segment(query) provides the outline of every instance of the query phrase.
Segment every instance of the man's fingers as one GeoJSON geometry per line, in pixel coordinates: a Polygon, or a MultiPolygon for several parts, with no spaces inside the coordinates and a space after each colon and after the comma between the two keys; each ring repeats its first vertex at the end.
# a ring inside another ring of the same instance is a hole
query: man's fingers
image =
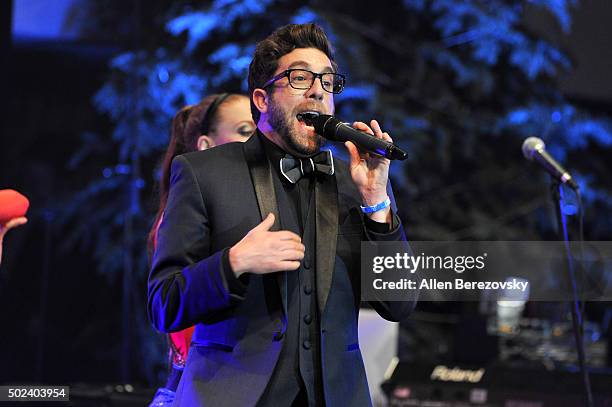
{"type": "Polygon", "coordinates": [[[284,250],[301,251],[303,254],[305,251],[305,245],[301,243],[292,242],[288,244],[283,248],[280,250],[284,250]]]}
{"type": "Polygon", "coordinates": [[[354,166],[358,165],[362,157],[358,149],[355,145],[355,144],[347,140],[344,144],[348,151],[350,158],[350,167],[354,167],[354,166]]]}
{"type": "Polygon", "coordinates": [[[383,138],[383,133],[377,120],[371,120],[370,124],[373,131],[375,137],[379,138],[383,138]]]}
{"type": "Polygon", "coordinates": [[[378,138],[384,139],[384,140],[392,142],[392,140],[388,133],[383,132],[378,121],[373,119],[368,127],[364,122],[354,122],[353,127],[359,130],[364,131],[378,138]]]}
{"type": "Polygon", "coordinates": [[[267,231],[273,226],[275,219],[274,214],[270,213],[269,213],[267,217],[259,224],[252,229],[252,231],[267,231]]]}
{"type": "Polygon", "coordinates": [[[374,134],[371,128],[366,124],[362,122],[357,122],[359,121],[352,123],[352,127],[356,128],[355,129],[363,131],[372,135],[374,134]]]}
{"type": "Polygon", "coordinates": [[[273,246],[273,247],[277,255],[285,258],[289,253],[300,252],[303,254],[305,251],[305,247],[302,243],[294,242],[283,241],[273,246]]]}
{"type": "Polygon", "coordinates": [[[293,232],[284,230],[285,231],[270,232],[274,233],[275,237],[282,241],[290,241],[301,242],[301,237],[293,232]]]}
{"type": "Polygon", "coordinates": [[[300,261],[281,261],[279,264],[279,270],[277,271],[291,270],[295,270],[299,268],[300,266],[300,261]]]}
{"type": "Polygon", "coordinates": [[[303,259],[304,257],[304,252],[299,250],[285,250],[279,253],[280,257],[281,256],[280,260],[283,261],[299,261],[303,259]]]}

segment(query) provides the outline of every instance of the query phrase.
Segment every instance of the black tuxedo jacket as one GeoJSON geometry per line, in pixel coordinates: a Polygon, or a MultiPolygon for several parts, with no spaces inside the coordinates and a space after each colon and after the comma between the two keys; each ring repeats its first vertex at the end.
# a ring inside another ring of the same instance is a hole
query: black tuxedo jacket
{"type": "MultiPolygon", "coordinates": [[[[266,388],[279,357],[286,327],[286,272],[248,276],[248,282],[240,282],[224,266],[223,258],[229,248],[238,242],[270,212],[276,215],[274,229],[280,230],[285,209],[277,206],[275,178],[258,133],[245,143],[232,143],[176,157],[172,164],[171,187],[163,220],[158,233],[158,242],[149,279],[148,311],[151,321],[160,332],[174,332],[196,324],[188,360],[177,393],[176,404],[182,406],[254,406],[266,388]]],[[[360,199],[345,162],[334,159],[335,175],[326,177],[315,186],[316,223],[316,294],[320,315],[322,376],[326,406],[362,406],[371,404],[357,334],[357,321],[360,299],[360,241],[405,240],[402,226],[396,216],[396,227],[387,234],[374,233],[366,229],[359,209],[360,199]]],[[[405,318],[414,307],[415,298],[402,302],[377,302],[372,304],[381,316],[393,322],[405,318]]]]}

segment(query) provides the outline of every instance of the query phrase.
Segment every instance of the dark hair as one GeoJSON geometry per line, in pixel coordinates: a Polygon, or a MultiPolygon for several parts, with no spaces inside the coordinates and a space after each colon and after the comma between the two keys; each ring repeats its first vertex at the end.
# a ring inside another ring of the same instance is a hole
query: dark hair
{"type": "Polygon", "coordinates": [[[248,83],[252,117],[257,124],[261,114],[252,101],[252,96],[255,89],[260,88],[272,77],[278,67],[278,60],[283,56],[298,48],[315,48],[325,53],[332,63],[332,68],[337,72],[337,65],[334,59],[333,49],[323,29],[319,26],[312,23],[306,24],[292,24],[286,25],[277,29],[265,39],[257,44],[254,55],[249,67],[248,83]]]}
{"type": "Polygon", "coordinates": [[[214,94],[202,99],[198,104],[185,106],[176,113],[172,121],[170,140],[161,165],[161,174],[159,182],[159,205],[155,219],[147,238],[147,250],[150,260],[154,251],[157,231],[160,222],[167,203],[170,180],[170,172],[172,160],[179,155],[197,150],[197,142],[202,132],[202,126],[207,127],[209,133],[215,131],[219,118],[219,108],[223,105],[238,98],[247,96],[239,94],[214,94]]]}

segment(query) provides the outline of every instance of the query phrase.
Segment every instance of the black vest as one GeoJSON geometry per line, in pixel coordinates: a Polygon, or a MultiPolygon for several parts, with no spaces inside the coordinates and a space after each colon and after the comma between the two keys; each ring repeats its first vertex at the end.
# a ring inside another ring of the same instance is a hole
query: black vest
{"type": "MultiPolygon", "coordinates": [[[[300,400],[307,398],[310,406],[324,406],[321,367],[321,345],[320,322],[317,302],[315,278],[315,216],[314,183],[317,179],[304,177],[295,185],[288,184],[279,177],[273,177],[278,202],[281,230],[290,230],[302,236],[302,242],[305,246],[305,256],[298,270],[286,271],[287,297],[287,330],[278,338],[284,342],[279,359],[269,383],[258,405],[263,406],[281,406],[280,401],[286,401],[288,407],[299,396],[300,400]]],[[[278,156],[272,152],[271,160],[273,168],[278,168],[276,163],[278,156]]],[[[265,148],[270,154],[270,145],[265,148]]]]}

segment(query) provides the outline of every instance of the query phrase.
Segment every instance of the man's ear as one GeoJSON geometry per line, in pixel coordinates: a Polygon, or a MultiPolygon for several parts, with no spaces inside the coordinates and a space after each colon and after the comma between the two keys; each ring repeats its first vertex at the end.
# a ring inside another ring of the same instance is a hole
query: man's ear
{"type": "Polygon", "coordinates": [[[200,151],[205,150],[209,148],[211,148],[215,146],[214,140],[210,137],[206,135],[202,135],[197,139],[196,146],[197,150],[200,151]]]}
{"type": "Polygon", "coordinates": [[[266,91],[260,88],[257,88],[253,91],[252,96],[252,100],[255,106],[259,111],[261,113],[267,113],[268,107],[268,96],[266,91]]]}

